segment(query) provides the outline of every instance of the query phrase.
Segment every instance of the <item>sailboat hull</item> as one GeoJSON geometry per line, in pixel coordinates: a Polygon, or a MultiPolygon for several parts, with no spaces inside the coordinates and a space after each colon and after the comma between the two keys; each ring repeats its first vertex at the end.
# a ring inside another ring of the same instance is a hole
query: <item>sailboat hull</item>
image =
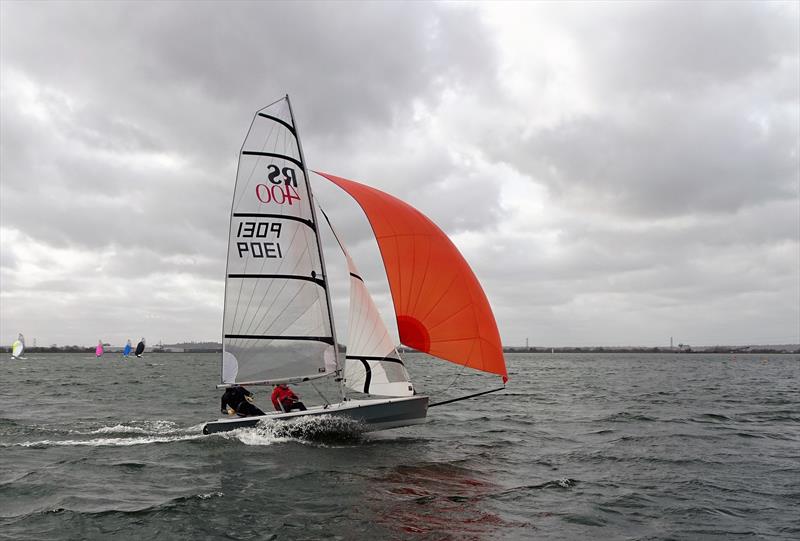
{"type": "Polygon", "coordinates": [[[287,413],[275,412],[261,416],[225,418],[209,422],[203,428],[203,434],[209,434],[256,426],[260,421],[291,421],[296,419],[327,415],[337,417],[350,419],[363,424],[366,431],[375,431],[425,423],[429,399],[425,396],[413,396],[413,397],[361,400],[351,400],[325,406],[312,407],[305,411],[298,411],[287,413]]]}

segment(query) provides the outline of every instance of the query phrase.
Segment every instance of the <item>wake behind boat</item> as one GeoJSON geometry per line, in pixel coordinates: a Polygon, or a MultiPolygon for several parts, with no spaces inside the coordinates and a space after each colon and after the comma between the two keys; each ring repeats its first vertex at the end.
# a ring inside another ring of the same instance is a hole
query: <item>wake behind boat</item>
{"type": "MultiPolygon", "coordinates": [[[[342,239],[331,226],[347,261],[350,275],[350,310],[346,358],[339,353],[315,203],[288,95],[256,113],[240,153],[230,221],[223,323],[223,347],[220,388],[304,382],[334,376],[340,387],[339,401],[297,412],[277,412],[251,417],[229,417],[207,423],[202,431],[210,433],[254,425],[263,420],[285,420],[325,415],[343,417],[363,423],[365,430],[381,430],[426,422],[429,397],[417,395],[397,349],[342,239]],[[353,400],[346,395],[352,391],[382,397],[353,400]]],[[[390,286],[401,343],[444,360],[501,376],[506,383],[507,373],[495,319],[480,284],[456,247],[433,222],[409,205],[379,190],[331,174],[317,173],[340,187],[357,201],[368,218],[379,247],[390,286]]]]}

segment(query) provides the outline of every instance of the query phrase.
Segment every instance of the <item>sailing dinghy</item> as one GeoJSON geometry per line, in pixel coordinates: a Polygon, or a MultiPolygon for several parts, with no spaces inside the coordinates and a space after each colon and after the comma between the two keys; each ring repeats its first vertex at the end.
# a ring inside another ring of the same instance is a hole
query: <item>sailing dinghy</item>
{"type": "MultiPolygon", "coordinates": [[[[340,401],[298,411],[274,412],[262,416],[221,418],[207,423],[202,430],[206,434],[254,426],[265,420],[288,420],[326,415],[349,418],[362,424],[366,430],[378,430],[425,423],[430,397],[416,394],[400,356],[354,263],[335,230],[331,227],[344,253],[350,272],[350,309],[347,351],[344,360],[339,352],[314,197],[288,95],[256,113],[240,152],[231,212],[226,277],[220,388],[306,382],[332,377],[340,384],[340,401]],[[349,390],[381,398],[348,399],[349,390]]],[[[405,345],[453,363],[508,378],[499,335],[490,305],[476,277],[453,243],[431,220],[409,205],[377,189],[330,174],[318,173],[353,197],[365,213],[376,237],[392,294],[400,340],[405,345]]]]}
{"type": "Polygon", "coordinates": [[[135,351],[135,356],[139,358],[141,358],[145,350],[145,338],[142,338],[137,345],[135,351]]]}
{"type": "Polygon", "coordinates": [[[12,344],[12,348],[11,355],[12,359],[25,359],[25,357],[22,357],[25,349],[25,340],[23,334],[20,333],[17,340],[12,344]]]}
{"type": "Polygon", "coordinates": [[[129,357],[130,354],[132,350],[132,346],[131,341],[132,340],[128,339],[126,344],[124,347],[122,354],[125,357],[129,357]]]}
{"type": "Polygon", "coordinates": [[[95,353],[97,358],[103,357],[104,353],[104,348],[101,340],[100,340],[97,345],[95,353]]]}

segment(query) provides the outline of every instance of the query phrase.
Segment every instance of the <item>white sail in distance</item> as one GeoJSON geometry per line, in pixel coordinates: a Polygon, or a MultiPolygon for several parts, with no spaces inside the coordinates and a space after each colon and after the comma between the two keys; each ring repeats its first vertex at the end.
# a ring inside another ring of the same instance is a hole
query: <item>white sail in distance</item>
{"type": "Polygon", "coordinates": [[[25,346],[25,340],[23,335],[19,334],[18,338],[12,345],[12,358],[18,358],[22,356],[24,352],[25,346]]]}
{"type": "Polygon", "coordinates": [[[299,139],[287,97],[257,112],[241,149],[231,213],[226,278],[221,379],[222,385],[269,383],[300,381],[335,374],[338,366],[327,284],[312,197],[299,139]]]}

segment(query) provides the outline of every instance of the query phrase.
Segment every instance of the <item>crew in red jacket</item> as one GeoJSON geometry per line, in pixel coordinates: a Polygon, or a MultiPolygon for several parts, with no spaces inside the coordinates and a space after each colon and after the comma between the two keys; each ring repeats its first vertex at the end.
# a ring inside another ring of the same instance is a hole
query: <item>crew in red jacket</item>
{"type": "Polygon", "coordinates": [[[289,412],[296,409],[296,410],[305,411],[306,409],[305,405],[300,401],[298,396],[285,384],[279,384],[274,387],[271,397],[271,400],[274,406],[277,411],[289,412]]]}

